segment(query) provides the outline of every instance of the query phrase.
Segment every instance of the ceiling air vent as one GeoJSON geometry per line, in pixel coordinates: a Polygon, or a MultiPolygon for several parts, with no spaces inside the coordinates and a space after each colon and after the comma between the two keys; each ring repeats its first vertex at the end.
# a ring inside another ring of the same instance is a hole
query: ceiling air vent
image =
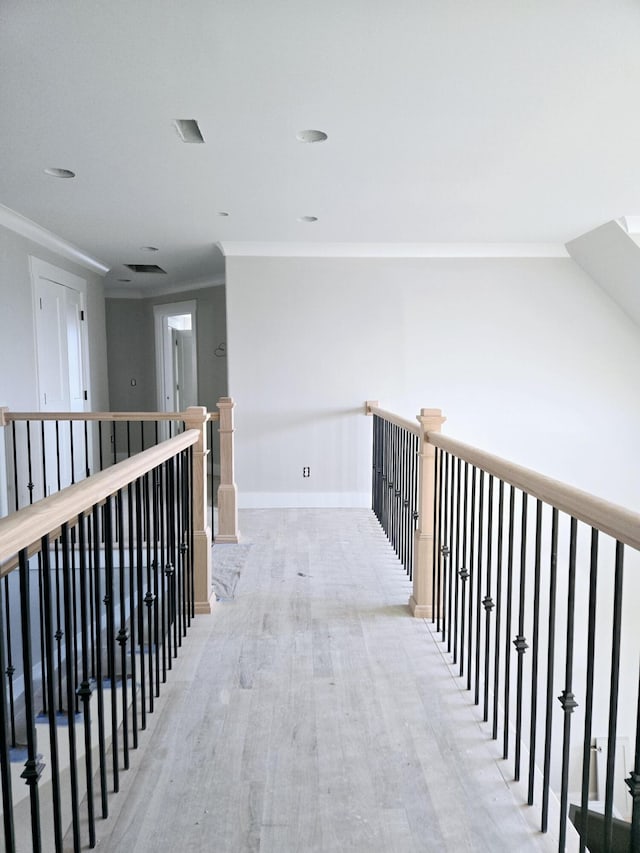
{"type": "Polygon", "coordinates": [[[183,142],[188,143],[204,143],[204,139],[197,122],[195,119],[176,119],[174,123],[179,134],[183,142]]]}
{"type": "Polygon", "coordinates": [[[126,268],[130,269],[132,272],[139,273],[166,274],[166,271],[157,265],[151,264],[125,264],[126,268]]]}

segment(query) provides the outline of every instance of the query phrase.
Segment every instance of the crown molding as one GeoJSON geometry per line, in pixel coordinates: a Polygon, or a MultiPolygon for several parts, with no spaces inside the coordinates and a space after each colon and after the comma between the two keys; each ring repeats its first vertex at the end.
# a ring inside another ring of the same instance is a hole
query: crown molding
{"type": "Polygon", "coordinates": [[[153,286],[128,288],[120,287],[112,287],[107,283],[104,289],[104,295],[106,299],[112,298],[127,299],[142,299],[168,295],[220,286],[225,284],[225,279],[224,275],[218,275],[203,279],[171,285],[171,283],[158,288],[153,286]]]}
{"type": "Polygon", "coordinates": [[[67,241],[13,210],[0,204],[0,225],[68,259],[91,271],[104,276],[109,271],[109,267],[90,255],[67,241]]]}
{"type": "Polygon", "coordinates": [[[552,243],[304,243],[284,242],[278,243],[227,241],[221,241],[216,244],[225,257],[298,257],[321,258],[522,258],[568,258],[569,254],[564,245],[552,243]]]}

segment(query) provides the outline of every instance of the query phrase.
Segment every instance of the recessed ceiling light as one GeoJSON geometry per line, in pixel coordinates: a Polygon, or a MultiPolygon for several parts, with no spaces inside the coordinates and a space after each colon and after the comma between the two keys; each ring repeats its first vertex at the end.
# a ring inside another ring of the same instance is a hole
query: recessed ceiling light
{"type": "Polygon", "coordinates": [[[140,251],[151,252],[156,252],[160,250],[156,246],[152,246],[142,246],[140,251]]]}
{"type": "Polygon", "coordinates": [[[228,212],[224,211],[218,211],[217,215],[221,217],[229,217],[230,214],[228,212]]]}
{"type": "Polygon", "coordinates": [[[176,119],[174,122],[176,128],[183,142],[188,143],[204,143],[205,141],[199,128],[198,123],[195,119],[176,119]]]}
{"type": "Polygon", "coordinates": [[[313,143],[327,140],[328,136],[324,131],[309,129],[300,131],[296,136],[298,141],[306,143],[313,143]]]}
{"type": "Polygon", "coordinates": [[[70,170],[62,168],[49,167],[44,169],[45,174],[55,177],[62,178],[74,178],[76,175],[76,173],[70,170]]]}

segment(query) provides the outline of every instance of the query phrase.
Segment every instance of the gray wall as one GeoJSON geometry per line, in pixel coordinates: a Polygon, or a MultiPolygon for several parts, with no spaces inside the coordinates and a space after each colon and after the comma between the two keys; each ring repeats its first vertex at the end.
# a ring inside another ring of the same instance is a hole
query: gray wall
{"type": "Polygon", "coordinates": [[[412,419],[422,406],[442,408],[448,419],[444,429],[451,435],[631,507],[640,508],[640,459],[636,451],[640,426],[640,400],[637,391],[640,368],[639,329],[572,259],[341,259],[228,257],[226,261],[229,352],[229,389],[237,404],[237,479],[241,506],[369,505],[371,421],[361,414],[365,399],[379,399],[382,406],[412,419]],[[603,452],[602,432],[616,437],[603,452]],[[311,478],[302,479],[302,466],[311,466],[311,478]]]}
{"type": "Polygon", "coordinates": [[[38,409],[35,337],[31,283],[29,267],[29,255],[34,256],[82,277],[87,281],[87,311],[92,407],[97,410],[108,409],[108,387],[103,280],[100,276],[13,232],[0,226],[0,405],[7,405],[14,410],[34,410],[38,409]]]}
{"type": "Polygon", "coordinates": [[[107,298],[107,339],[109,366],[109,391],[112,410],[121,411],[152,411],[157,409],[157,390],[155,360],[154,317],[153,309],[155,305],[194,300],[197,304],[198,382],[198,402],[215,412],[218,398],[227,394],[227,358],[214,355],[218,345],[226,341],[225,286],[212,287],[141,299],[107,298]],[[135,386],[130,385],[133,378],[136,382],[135,386]]]}

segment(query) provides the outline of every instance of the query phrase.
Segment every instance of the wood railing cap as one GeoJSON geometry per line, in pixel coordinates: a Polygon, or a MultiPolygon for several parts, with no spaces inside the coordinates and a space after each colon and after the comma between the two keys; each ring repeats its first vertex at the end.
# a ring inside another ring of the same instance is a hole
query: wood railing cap
{"type": "Polygon", "coordinates": [[[20,551],[67,522],[74,522],[79,515],[99,503],[186,448],[196,444],[201,434],[196,430],[188,430],[172,438],[137,454],[60,491],[12,514],[0,520],[0,564],[13,557],[20,551]]]}

